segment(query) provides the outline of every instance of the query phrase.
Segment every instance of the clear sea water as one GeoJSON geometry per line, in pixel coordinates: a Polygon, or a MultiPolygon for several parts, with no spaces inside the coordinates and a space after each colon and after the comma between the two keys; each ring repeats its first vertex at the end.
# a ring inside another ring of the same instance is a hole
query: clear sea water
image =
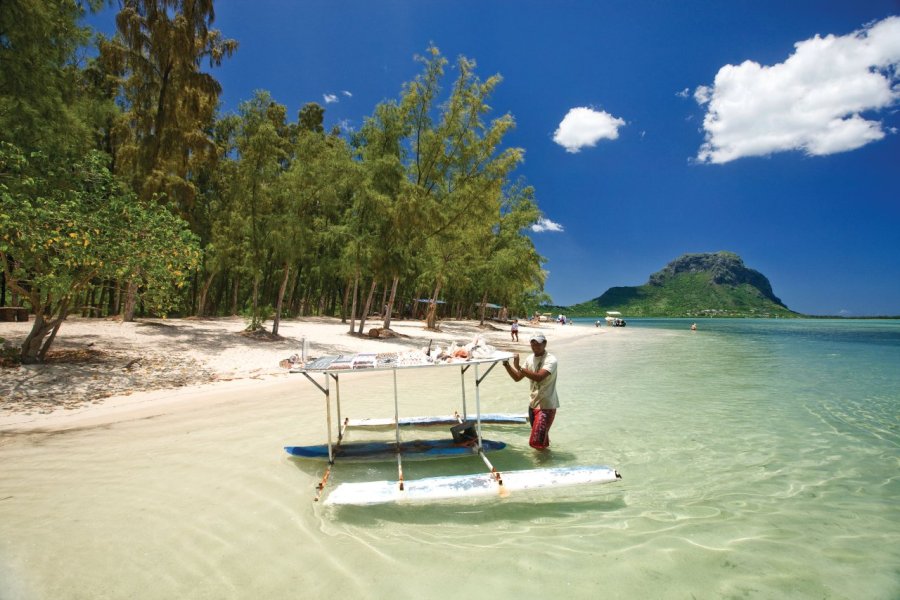
{"type": "MultiPolygon", "coordinates": [[[[798,598],[895,599],[900,597],[900,320],[701,320],[695,333],[684,320],[628,320],[627,328],[596,328],[584,319],[585,337],[558,342],[548,330],[549,348],[560,360],[559,390],[562,404],[551,434],[553,450],[543,457],[528,448],[526,429],[486,428],[487,437],[508,442],[508,449],[489,455],[498,470],[602,463],[619,469],[622,482],[492,500],[409,506],[330,508],[311,501],[324,466],[288,458],[281,446],[324,442],[322,395],[300,376],[249,386],[161,416],[57,433],[0,436],[0,598],[563,598],[798,598]]],[[[399,372],[401,414],[442,414],[455,409],[461,380],[455,368],[399,372]]],[[[345,376],[341,381],[344,416],[393,416],[391,374],[382,372],[345,376]]],[[[497,369],[486,377],[480,391],[483,411],[522,410],[527,390],[497,369]]],[[[406,479],[484,470],[475,458],[404,463],[406,479]]],[[[337,466],[331,482],[394,478],[395,464],[337,466]]],[[[467,395],[471,407],[475,396],[469,376],[467,395]]]]}

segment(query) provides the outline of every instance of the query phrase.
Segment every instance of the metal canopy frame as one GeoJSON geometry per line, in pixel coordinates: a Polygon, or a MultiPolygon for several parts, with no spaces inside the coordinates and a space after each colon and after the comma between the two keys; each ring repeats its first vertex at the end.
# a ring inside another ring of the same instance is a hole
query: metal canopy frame
{"type": "Polygon", "coordinates": [[[476,441],[473,449],[481,458],[485,464],[491,477],[498,483],[502,495],[503,491],[502,474],[495,468],[485,454],[483,443],[480,389],[481,384],[498,363],[512,359],[514,354],[507,352],[497,352],[489,358],[474,358],[466,361],[415,365],[393,365],[382,367],[355,369],[350,368],[295,371],[300,373],[318,389],[322,392],[325,402],[327,432],[328,466],[316,489],[315,501],[319,500],[324,490],[336,461],[335,450],[340,445],[349,426],[349,419],[341,420],[340,374],[392,370],[394,397],[394,426],[397,449],[396,453],[399,490],[404,490],[403,468],[400,435],[399,400],[397,380],[397,371],[421,368],[445,368],[460,367],[461,395],[463,414],[459,417],[460,423],[468,420],[466,401],[466,375],[470,368],[474,368],[476,441]],[[333,424],[332,415],[331,384],[332,379],[334,383],[334,402],[337,420],[340,425],[335,442],[332,435],[333,424]],[[324,385],[315,379],[312,374],[324,374],[324,385]],[[487,365],[485,372],[481,375],[480,370],[481,365],[487,365]]]}

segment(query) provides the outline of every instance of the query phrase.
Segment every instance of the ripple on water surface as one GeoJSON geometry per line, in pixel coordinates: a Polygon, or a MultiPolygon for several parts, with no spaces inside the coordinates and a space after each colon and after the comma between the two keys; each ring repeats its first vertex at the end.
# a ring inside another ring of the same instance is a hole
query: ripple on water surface
{"type": "MultiPolygon", "coordinates": [[[[552,432],[553,450],[541,459],[527,445],[527,429],[487,428],[487,436],[510,444],[489,458],[500,471],[548,466],[602,464],[617,468],[624,478],[616,484],[476,502],[466,501],[420,506],[326,507],[311,501],[325,465],[292,460],[281,449],[284,445],[321,443],[325,438],[322,395],[302,379],[260,385],[243,396],[160,417],[71,432],[6,437],[0,451],[0,597],[139,597],[143,598],[276,597],[420,597],[424,589],[434,598],[458,598],[458,586],[436,584],[463,573],[467,588],[489,597],[699,597],[894,598],[900,596],[900,537],[898,424],[900,343],[868,326],[853,334],[830,324],[704,321],[694,333],[677,323],[601,330],[576,343],[549,343],[560,359],[561,408],[552,432]],[[556,573],[551,582],[534,574],[556,573]]],[[[459,374],[421,371],[398,376],[402,414],[448,413],[458,393],[459,374]]],[[[375,373],[340,381],[345,416],[393,416],[391,377],[375,373]]],[[[527,389],[495,369],[482,384],[482,409],[499,412],[522,411],[527,389]]],[[[406,464],[406,478],[484,470],[479,459],[406,464]]],[[[359,478],[395,479],[393,464],[361,466],[337,465],[330,485],[359,478]]]]}

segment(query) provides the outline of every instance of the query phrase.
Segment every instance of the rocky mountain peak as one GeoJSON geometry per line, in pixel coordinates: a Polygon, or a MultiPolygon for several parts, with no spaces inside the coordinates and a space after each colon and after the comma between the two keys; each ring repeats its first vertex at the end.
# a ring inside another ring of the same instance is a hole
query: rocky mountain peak
{"type": "Polygon", "coordinates": [[[745,266],[742,259],[736,253],[725,251],[712,253],[685,254],[671,262],[662,269],[650,276],[648,283],[653,286],[660,286],[679,274],[709,273],[711,283],[716,285],[735,286],[743,284],[748,284],[759,290],[762,295],[779,305],[784,306],[780,299],[774,295],[771,284],[767,278],[759,272],[745,266]]]}

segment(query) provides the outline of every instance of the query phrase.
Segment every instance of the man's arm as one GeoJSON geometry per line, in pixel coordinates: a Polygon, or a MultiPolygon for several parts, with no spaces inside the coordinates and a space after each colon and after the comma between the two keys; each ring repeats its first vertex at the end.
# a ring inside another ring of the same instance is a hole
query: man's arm
{"type": "Polygon", "coordinates": [[[510,366],[509,361],[504,361],[503,363],[509,375],[517,382],[524,378],[527,378],[536,382],[540,382],[551,374],[548,370],[543,368],[537,371],[530,370],[520,366],[519,363],[519,356],[517,353],[514,357],[514,364],[510,366]]]}
{"type": "Polygon", "coordinates": [[[521,380],[524,376],[523,370],[519,367],[519,356],[517,353],[514,357],[514,363],[515,364],[511,365],[508,360],[503,361],[503,364],[507,372],[513,380],[517,382],[521,380]]]}
{"type": "Polygon", "coordinates": [[[520,371],[521,375],[538,383],[550,375],[549,371],[543,368],[537,371],[528,370],[528,369],[521,368],[520,371]]]}

